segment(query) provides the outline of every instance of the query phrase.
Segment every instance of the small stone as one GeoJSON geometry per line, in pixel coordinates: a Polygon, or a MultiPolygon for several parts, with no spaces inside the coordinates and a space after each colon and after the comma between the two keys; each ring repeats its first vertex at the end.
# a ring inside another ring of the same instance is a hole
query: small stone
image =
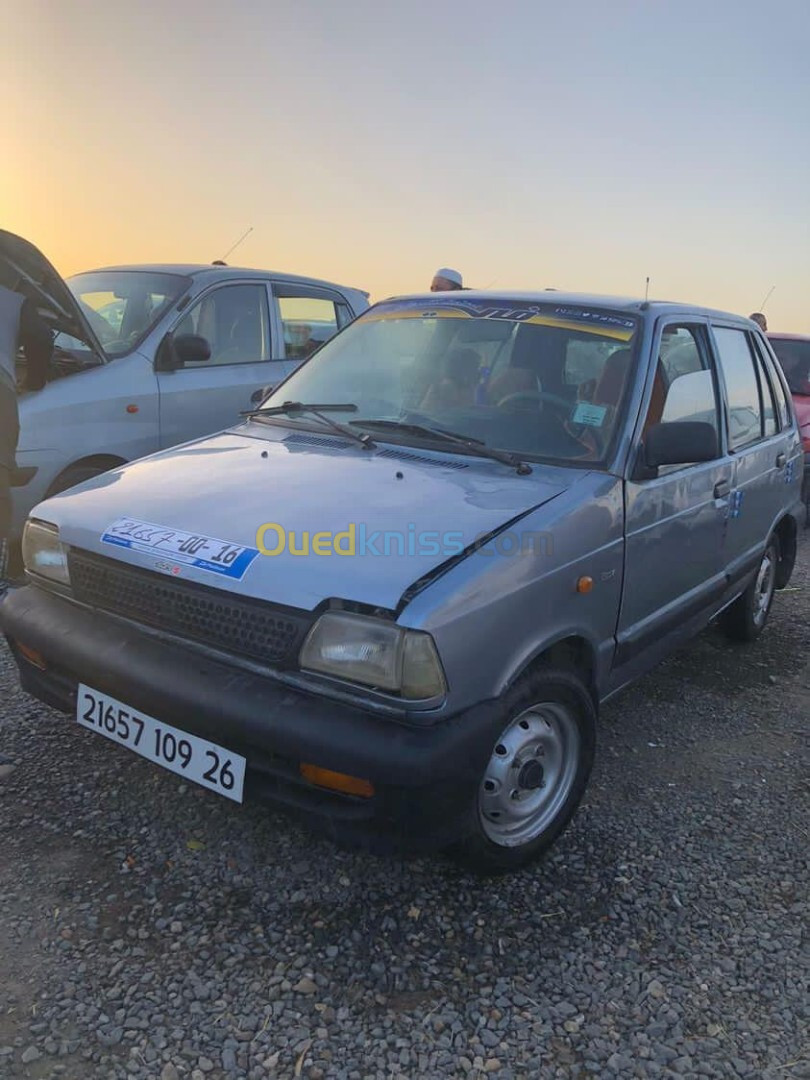
{"type": "Polygon", "coordinates": [[[709,1023],[706,1028],[707,1034],[709,1037],[713,1038],[717,1036],[721,1033],[722,1029],[719,1024],[713,1023],[709,1023]]]}
{"type": "Polygon", "coordinates": [[[15,768],[13,764],[6,762],[4,763],[0,763],[0,781],[4,780],[11,775],[15,768]]]}
{"type": "Polygon", "coordinates": [[[34,1046],[30,1046],[22,1053],[22,1063],[28,1065],[40,1059],[44,1055],[34,1046]]]}
{"type": "Polygon", "coordinates": [[[170,1062],[163,1067],[160,1076],[160,1080],[179,1080],[179,1074],[177,1068],[170,1062]]]}
{"type": "Polygon", "coordinates": [[[310,977],[302,977],[295,985],[293,988],[295,992],[305,994],[313,994],[317,992],[318,988],[316,983],[310,977]]]}
{"type": "Polygon", "coordinates": [[[199,1069],[204,1073],[208,1073],[213,1071],[215,1067],[213,1062],[206,1057],[202,1056],[198,1060],[197,1064],[199,1069]]]}
{"type": "Polygon", "coordinates": [[[563,1025],[566,1032],[570,1034],[575,1034],[579,1032],[580,1028],[579,1022],[576,1020],[566,1020],[563,1025]]]}
{"type": "Polygon", "coordinates": [[[501,1067],[501,1061],[496,1056],[487,1060],[484,1065],[485,1071],[489,1073],[498,1071],[501,1067]]]}
{"type": "Polygon", "coordinates": [[[176,934],[180,934],[183,930],[183,926],[182,922],[176,920],[171,922],[170,929],[171,933],[176,934]]]}
{"type": "Polygon", "coordinates": [[[665,994],[665,990],[663,985],[659,980],[655,979],[647,985],[647,991],[650,996],[657,999],[663,998],[665,994]]]}

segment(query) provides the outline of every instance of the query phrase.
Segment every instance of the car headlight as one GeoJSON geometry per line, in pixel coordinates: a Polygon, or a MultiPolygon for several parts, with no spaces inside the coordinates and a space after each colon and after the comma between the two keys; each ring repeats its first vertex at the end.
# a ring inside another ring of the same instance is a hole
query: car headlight
{"type": "Polygon", "coordinates": [[[66,586],[70,586],[70,580],[67,559],[67,549],[60,541],[58,528],[50,523],[37,520],[29,520],[25,523],[22,545],[22,554],[25,567],[28,572],[66,586]]]}
{"type": "Polygon", "coordinates": [[[446,686],[443,670],[432,637],[424,632],[404,629],[379,619],[354,614],[330,612],[323,615],[310,632],[301,650],[300,663],[302,668],[380,689],[399,693],[403,697],[411,700],[432,698],[445,692],[446,686]]]}

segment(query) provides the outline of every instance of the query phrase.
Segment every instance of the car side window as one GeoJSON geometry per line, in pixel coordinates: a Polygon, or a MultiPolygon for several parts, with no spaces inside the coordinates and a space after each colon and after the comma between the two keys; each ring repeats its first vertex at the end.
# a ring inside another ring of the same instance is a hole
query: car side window
{"type": "Polygon", "coordinates": [[[205,294],[183,317],[174,330],[174,338],[188,334],[203,336],[208,342],[211,352],[210,360],[198,363],[187,363],[186,369],[203,366],[241,364],[265,361],[270,357],[269,312],[266,287],[261,284],[233,284],[219,287],[205,294]]]}
{"type": "Polygon", "coordinates": [[[763,359],[756,345],[754,336],[749,334],[749,345],[754,355],[760,387],[760,393],[762,405],[763,433],[766,438],[770,437],[778,433],[780,426],[777,417],[777,411],[775,398],[771,380],[763,359]]]}
{"type": "Polygon", "coordinates": [[[715,327],[713,332],[717,343],[720,365],[723,372],[728,401],[729,445],[732,450],[737,450],[761,439],[763,434],[763,415],[758,374],[745,330],[715,327]]]}
{"type": "Polygon", "coordinates": [[[283,330],[283,354],[285,359],[304,360],[352,318],[347,307],[330,298],[314,296],[302,289],[298,295],[293,287],[274,288],[283,330]]]}
{"type": "Polygon", "coordinates": [[[763,341],[756,336],[754,339],[761,359],[764,363],[768,374],[771,387],[775,398],[779,424],[782,429],[791,426],[791,413],[783,383],[776,365],[763,341]]]}
{"type": "Polygon", "coordinates": [[[709,423],[718,431],[718,401],[714,377],[710,364],[702,327],[684,326],[666,326],[662,333],[652,394],[644,427],[645,433],[653,424],[692,421],[709,423]]]}

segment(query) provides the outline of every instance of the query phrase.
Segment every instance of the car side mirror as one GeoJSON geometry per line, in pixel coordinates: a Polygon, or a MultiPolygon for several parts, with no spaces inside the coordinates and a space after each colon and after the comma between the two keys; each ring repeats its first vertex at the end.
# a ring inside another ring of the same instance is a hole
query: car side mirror
{"type": "Polygon", "coordinates": [[[271,385],[262,387],[253,392],[250,399],[252,404],[260,405],[263,401],[271,392],[275,387],[271,385]]]}
{"type": "Polygon", "coordinates": [[[650,470],[666,465],[682,465],[714,460],[719,456],[719,445],[717,432],[713,425],[705,422],[693,421],[684,421],[654,424],[646,433],[644,441],[644,463],[650,470]]]}
{"type": "Polygon", "coordinates": [[[190,363],[199,363],[208,361],[211,357],[211,348],[207,339],[199,335],[185,334],[173,338],[173,350],[177,359],[181,366],[190,363]]]}
{"type": "Polygon", "coordinates": [[[210,345],[206,338],[198,335],[188,334],[175,336],[171,333],[167,333],[160,345],[156,354],[155,367],[156,371],[172,371],[180,369],[188,363],[198,363],[208,361],[211,356],[210,345]]]}
{"type": "Polygon", "coordinates": [[[174,372],[187,364],[200,364],[211,359],[211,347],[206,339],[198,334],[180,334],[176,337],[172,334],[166,334],[161,343],[154,361],[154,368],[159,372],[174,372]]]}

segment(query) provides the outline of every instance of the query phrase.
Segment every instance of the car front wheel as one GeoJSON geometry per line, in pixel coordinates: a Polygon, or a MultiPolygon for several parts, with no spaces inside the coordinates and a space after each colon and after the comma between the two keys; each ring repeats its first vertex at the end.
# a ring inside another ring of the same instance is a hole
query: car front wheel
{"type": "Polygon", "coordinates": [[[454,851],[459,861],[479,873],[496,874],[514,870],[539,858],[554,842],[571,819],[583,795],[593,762],[595,749],[596,710],[590,694],[576,673],[543,667],[522,677],[506,695],[503,704],[503,725],[494,742],[470,809],[469,833],[454,851]]]}

